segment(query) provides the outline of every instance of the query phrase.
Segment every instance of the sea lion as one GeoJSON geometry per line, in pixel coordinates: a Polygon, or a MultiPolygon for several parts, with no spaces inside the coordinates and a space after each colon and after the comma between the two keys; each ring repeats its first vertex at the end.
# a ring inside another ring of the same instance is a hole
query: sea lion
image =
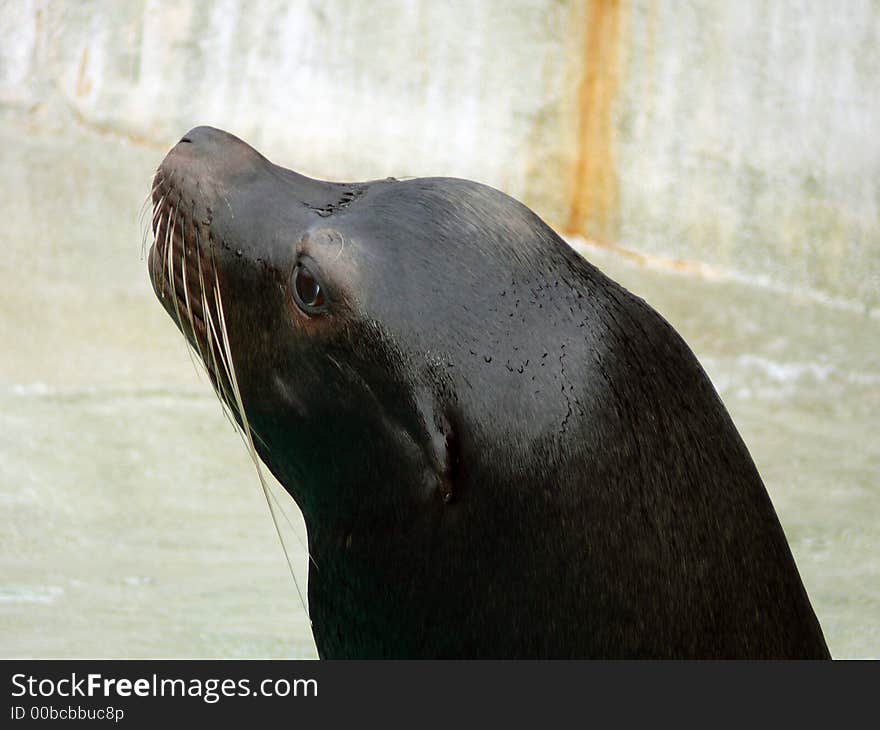
{"type": "Polygon", "coordinates": [[[440,178],[336,183],[313,180],[273,164],[246,143],[221,130],[199,126],[169,151],[154,177],[150,277],[159,299],[207,366],[215,386],[259,456],[299,505],[306,521],[310,556],[308,595],[315,639],[320,657],[827,658],[828,650],[770,499],[747,449],[707,376],[682,338],[659,314],[578,255],[530,209],[495,189],[467,180],[440,178]]]}

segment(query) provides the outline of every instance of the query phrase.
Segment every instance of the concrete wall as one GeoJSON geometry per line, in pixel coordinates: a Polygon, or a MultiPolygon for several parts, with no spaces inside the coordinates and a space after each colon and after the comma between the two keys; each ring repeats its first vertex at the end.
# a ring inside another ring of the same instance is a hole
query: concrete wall
{"type": "Polygon", "coordinates": [[[872,306],[880,305],[880,141],[874,128],[880,117],[880,8],[878,0],[800,3],[786,0],[736,2],[571,0],[370,1],[138,0],[123,2],[7,0],[0,2],[0,107],[41,127],[62,129],[74,123],[122,134],[163,149],[194,124],[210,123],[240,134],[277,161],[307,173],[335,179],[440,174],[477,178],[521,198],[560,230],[669,260],[683,259],[872,306]]]}

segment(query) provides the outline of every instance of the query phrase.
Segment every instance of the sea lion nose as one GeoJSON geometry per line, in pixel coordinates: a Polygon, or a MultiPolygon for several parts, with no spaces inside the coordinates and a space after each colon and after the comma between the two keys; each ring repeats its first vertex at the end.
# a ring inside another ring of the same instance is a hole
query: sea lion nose
{"type": "Polygon", "coordinates": [[[219,154],[236,156],[242,159],[261,157],[252,147],[237,137],[225,131],[209,126],[198,126],[188,131],[180,140],[175,148],[192,155],[212,157],[219,154]]]}
{"type": "Polygon", "coordinates": [[[180,140],[178,145],[187,144],[192,144],[196,148],[205,150],[220,147],[226,144],[236,144],[245,145],[246,143],[229,133],[213,127],[207,126],[197,126],[188,131],[180,140]]]}
{"type": "Polygon", "coordinates": [[[259,168],[264,162],[264,158],[254,149],[237,137],[225,131],[208,126],[198,126],[188,131],[168,153],[160,166],[160,172],[167,178],[173,178],[179,182],[184,178],[198,179],[202,184],[209,185],[240,173],[247,173],[259,168]]]}

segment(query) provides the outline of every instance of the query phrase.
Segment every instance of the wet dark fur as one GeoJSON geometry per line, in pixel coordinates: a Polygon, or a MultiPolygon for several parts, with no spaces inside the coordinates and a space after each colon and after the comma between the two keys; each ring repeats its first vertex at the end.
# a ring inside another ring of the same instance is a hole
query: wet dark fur
{"type": "MultiPolygon", "coordinates": [[[[494,189],[465,180],[434,178],[344,185],[314,181],[271,164],[238,139],[209,128],[196,128],[170,153],[160,169],[154,201],[163,194],[189,224],[183,237],[218,274],[243,401],[261,457],[302,508],[312,555],[308,603],[321,657],[828,657],[827,648],[773,507],[744,444],[705,373],[683,340],[659,314],[576,254],[530,210],[494,189]],[[290,273],[299,255],[319,274],[331,304],[325,315],[305,317],[290,294],[290,273]]],[[[151,273],[170,313],[159,245],[151,251],[151,273]]]]}

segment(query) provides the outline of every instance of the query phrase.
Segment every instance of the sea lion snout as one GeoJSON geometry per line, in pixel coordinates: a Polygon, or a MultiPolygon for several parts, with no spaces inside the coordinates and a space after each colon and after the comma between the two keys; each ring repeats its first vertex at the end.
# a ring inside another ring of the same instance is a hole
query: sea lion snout
{"type": "MultiPolygon", "coordinates": [[[[247,219],[246,208],[233,201],[235,191],[249,188],[249,182],[260,177],[271,164],[254,149],[230,133],[208,126],[200,126],[189,130],[165,156],[155,174],[151,196],[154,210],[152,224],[155,241],[149,254],[149,274],[155,290],[175,320],[180,320],[179,311],[182,305],[187,311],[193,307],[192,301],[187,302],[188,294],[203,289],[205,273],[209,271],[211,280],[215,275],[214,267],[235,238],[242,239],[247,237],[230,235],[229,225],[219,232],[216,224],[218,217],[235,223],[236,214],[244,229],[254,227],[247,219]]],[[[246,247],[240,239],[236,250],[246,247]]]]}
{"type": "Polygon", "coordinates": [[[214,198],[238,184],[242,177],[252,176],[268,164],[264,157],[246,143],[229,133],[209,126],[199,126],[188,131],[167,154],[157,170],[160,177],[172,182],[178,190],[182,201],[206,200],[214,198]]]}
{"type": "Polygon", "coordinates": [[[216,157],[225,161],[244,162],[250,159],[264,160],[263,156],[247,143],[234,135],[217,128],[204,126],[194,127],[181,137],[179,142],[169,151],[168,156],[175,154],[187,154],[197,157],[216,157]]]}
{"type": "Polygon", "coordinates": [[[196,159],[213,160],[231,167],[238,165],[246,166],[258,162],[264,162],[265,158],[243,140],[223,130],[203,125],[194,128],[187,132],[169,152],[165,159],[183,156],[188,156],[189,160],[196,159]]]}

